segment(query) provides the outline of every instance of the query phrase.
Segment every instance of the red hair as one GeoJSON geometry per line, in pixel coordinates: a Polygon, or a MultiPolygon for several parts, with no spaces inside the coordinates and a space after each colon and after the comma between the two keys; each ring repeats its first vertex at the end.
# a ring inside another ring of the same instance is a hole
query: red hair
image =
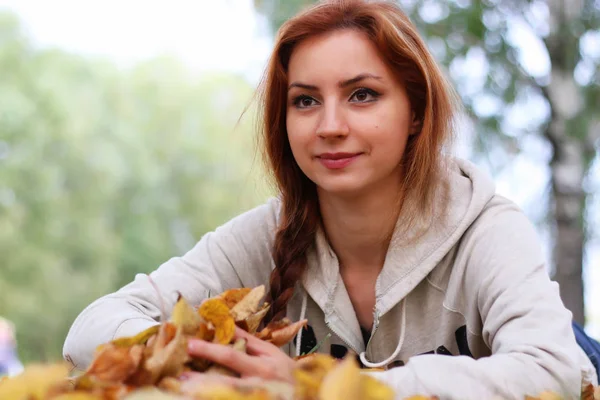
{"type": "Polygon", "coordinates": [[[272,305],[266,321],[277,320],[285,317],[287,304],[294,292],[294,287],[306,270],[307,252],[314,243],[316,232],[320,222],[319,206],[315,184],[306,177],[294,159],[288,139],[286,125],[287,93],[287,70],[291,54],[297,44],[309,37],[341,29],[352,29],[365,33],[377,48],[383,59],[405,84],[413,112],[420,122],[420,132],[410,137],[402,160],[404,173],[401,215],[431,214],[432,201],[439,182],[443,164],[442,148],[451,135],[453,120],[458,102],[456,94],[447,81],[409,18],[393,2],[358,0],[331,0],[320,2],[287,21],[278,31],[273,52],[260,86],[262,139],[267,163],[281,196],[281,216],[273,247],[273,256],[276,268],[272,271],[267,299],[272,305]]]}

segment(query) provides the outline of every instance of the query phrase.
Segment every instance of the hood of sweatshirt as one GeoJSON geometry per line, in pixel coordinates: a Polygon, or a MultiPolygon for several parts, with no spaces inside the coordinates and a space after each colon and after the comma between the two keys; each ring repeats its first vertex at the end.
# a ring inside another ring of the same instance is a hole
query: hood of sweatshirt
{"type": "MultiPolygon", "coordinates": [[[[395,306],[404,301],[406,297],[440,262],[455,245],[494,195],[495,189],[493,181],[469,162],[464,160],[451,160],[444,182],[448,190],[441,191],[434,201],[433,218],[414,223],[409,230],[402,229],[403,219],[399,219],[391,240],[382,270],[376,282],[376,302],[374,312],[373,332],[377,329],[380,319],[395,306]],[[417,240],[406,240],[418,234],[417,240]]],[[[380,367],[393,360],[401,349],[405,331],[406,309],[405,304],[400,304],[400,334],[396,348],[392,355],[383,360],[371,361],[366,359],[360,327],[353,307],[340,275],[337,257],[329,245],[323,232],[317,232],[315,251],[308,255],[308,269],[303,282],[304,295],[300,318],[305,318],[308,294],[324,312],[326,325],[353,349],[359,350],[363,364],[370,367],[380,367]]],[[[297,337],[299,344],[302,337],[297,337]]]]}

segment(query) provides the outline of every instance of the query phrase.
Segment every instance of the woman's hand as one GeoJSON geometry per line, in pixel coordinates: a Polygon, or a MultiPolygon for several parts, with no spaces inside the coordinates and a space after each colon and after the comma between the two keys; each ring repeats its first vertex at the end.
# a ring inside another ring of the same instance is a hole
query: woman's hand
{"type": "Polygon", "coordinates": [[[241,329],[236,326],[236,339],[241,338],[246,339],[247,354],[239,351],[231,347],[212,343],[197,339],[190,339],[188,343],[188,353],[193,356],[207,359],[239,373],[242,378],[256,377],[268,380],[276,380],[293,383],[293,370],[295,365],[295,361],[273,344],[261,340],[241,329]]]}

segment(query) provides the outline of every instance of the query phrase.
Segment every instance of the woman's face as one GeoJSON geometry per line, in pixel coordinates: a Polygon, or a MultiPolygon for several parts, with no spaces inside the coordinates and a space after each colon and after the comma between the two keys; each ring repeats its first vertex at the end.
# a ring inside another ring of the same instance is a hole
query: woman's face
{"type": "Polygon", "coordinates": [[[287,132],[293,155],[300,168],[318,187],[319,191],[339,195],[359,195],[368,191],[375,191],[384,185],[399,187],[401,180],[400,163],[409,135],[417,129],[413,121],[410,103],[404,86],[384,62],[374,44],[361,32],[354,30],[340,30],[310,38],[296,45],[291,56],[288,69],[287,132]]]}

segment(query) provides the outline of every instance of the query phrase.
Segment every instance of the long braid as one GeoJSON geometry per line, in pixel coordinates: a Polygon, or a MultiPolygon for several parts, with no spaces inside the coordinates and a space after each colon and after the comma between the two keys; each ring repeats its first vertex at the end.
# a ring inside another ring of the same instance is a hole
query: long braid
{"type": "Polygon", "coordinates": [[[273,249],[273,256],[276,267],[271,273],[270,282],[270,289],[266,300],[272,305],[265,319],[265,322],[276,321],[285,317],[287,305],[294,293],[294,288],[306,269],[307,261],[307,250],[313,245],[319,218],[318,203],[315,194],[301,205],[294,204],[287,199],[283,199],[281,222],[275,238],[273,249]]]}

